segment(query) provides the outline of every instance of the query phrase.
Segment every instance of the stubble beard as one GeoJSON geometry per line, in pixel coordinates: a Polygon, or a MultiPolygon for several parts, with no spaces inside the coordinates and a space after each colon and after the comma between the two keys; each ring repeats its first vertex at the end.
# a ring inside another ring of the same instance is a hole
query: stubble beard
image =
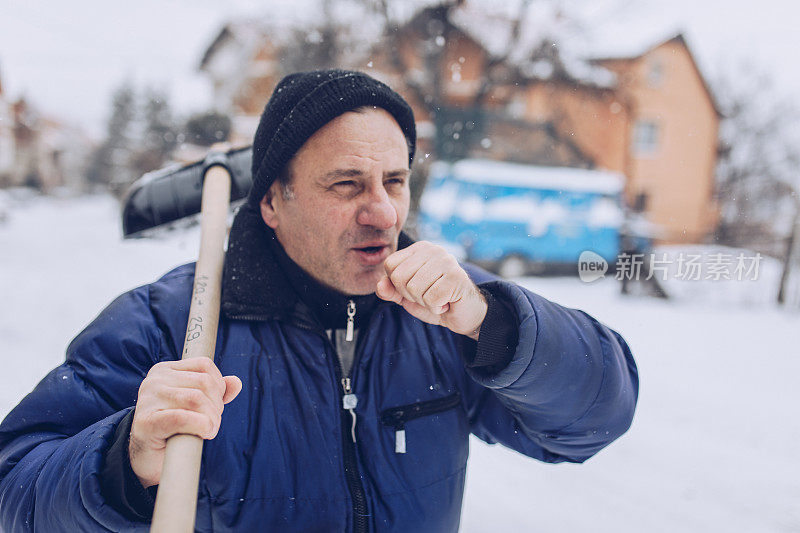
{"type": "Polygon", "coordinates": [[[351,251],[354,247],[367,242],[378,241],[389,242],[390,254],[397,250],[398,242],[398,232],[393,228],[385,231],[372,229],[368,229],[345,233],[341,240],[340,249],[345,251],[343,264],[344,268],[338,271],[339,281],[346,289],[336,289],[350,295],[367,295],[375,292],[377,283],[384,272],[383,264],[368,267],[360,264],[351,251]],[[351,264],[353,269],[350,273],[346,272],[351,264]]]}

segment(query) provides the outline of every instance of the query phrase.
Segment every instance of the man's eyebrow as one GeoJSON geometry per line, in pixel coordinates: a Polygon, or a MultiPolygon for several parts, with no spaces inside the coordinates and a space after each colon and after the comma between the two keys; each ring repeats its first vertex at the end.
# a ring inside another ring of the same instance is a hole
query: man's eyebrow
{"type": "MultiPolygon", "coordinates": [[[[364,175],[364,172],[358,169],[352,168],[350,169],[336,169],[328,172],[321,177],[322,181],[327,182],[339,179],[360,177],[364,175]]],[[[407,176],[411,173],[409,169],[396,169],[384,173],[384,177],[389,178],[403,176],[407,176]]]]}
{"type": "Polygon", "coordinates": [[[349,178],[358,177],[363,175],[363,171],[356,169],[352,168],[350,169],[337,169],[330,171],[322,176],[322,181],[331,181],[336,179],[345,178],[349,178]]]}
{"type": "Polygon", "coordinates": [[[399,169],[390,171],[384,173],[384,177],[392,178],[397,177],[403,176],[405,177],[409,176],[411,172],[410,169],[399,169]]]}

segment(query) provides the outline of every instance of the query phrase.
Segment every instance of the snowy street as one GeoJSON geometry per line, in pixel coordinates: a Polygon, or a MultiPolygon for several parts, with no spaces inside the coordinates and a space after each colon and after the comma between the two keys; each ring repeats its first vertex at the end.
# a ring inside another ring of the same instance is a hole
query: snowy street
{"type": "MultiPolygon", "coordinates": [[[[742,531],[751,532],[800,532],[800,416],[796,413],[800,402],[800,313],[780,310],[769,303],[732,304],[724,299],[701,302],[689,298],[673,301],[621,296],[613,278],[586,285],[576,278],[520,280],[528,288],[563,305],[581,308],[625,336],[639,365],[641,387],[638,407],[631,431],[583,465],[548,465],[473,439],[461,531],[660,532],[742,531]]],[[[196,257],[199,236],[196,228],[153,240],[122,241],[118,203],[107,196],[73,198],[35,198],[10,205],[7,222],[0,221],[0,417],[4,417],[45,374],[63,360],[66,344],[107,304],[121,292],[156,279],[171,268],[196,257]]]]}

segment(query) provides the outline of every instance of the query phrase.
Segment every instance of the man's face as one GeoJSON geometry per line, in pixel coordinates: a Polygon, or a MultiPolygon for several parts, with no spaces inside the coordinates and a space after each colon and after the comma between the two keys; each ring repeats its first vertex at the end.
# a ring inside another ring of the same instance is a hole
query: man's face
{"type": "Polygon", "coordinates": [[[261,212],[266,224],[275,230],[278,239],[290,257],[315,279],[346,294],[359,295],[372,293],[384,272],[382,263],[397,247],[399,233],[406,220],[410,202],[408,155],[406,140],[398,124],[388,112],[379,108],[358,112],[348,112],[335,118],[312,135],[291,160],[288,167],[291,178],[291,195],[285,195],[281,184],[276,181],[261,203],[261,212]]]}

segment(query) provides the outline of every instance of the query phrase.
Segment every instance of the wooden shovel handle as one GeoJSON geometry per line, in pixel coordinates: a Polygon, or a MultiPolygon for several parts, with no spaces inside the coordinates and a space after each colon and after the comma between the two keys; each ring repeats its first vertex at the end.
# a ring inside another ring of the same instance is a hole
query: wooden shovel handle
{"type": "MultiPolygon", "coordinates": [[[[193,291],[182,358],[203,357],[214,358],[220,308],[221,283],[230,195],[231,177],[226,168],[216,164],[207,170],[204,178],[201,205],[201,242],[195,273],[193,291]]],[[[181,434],[170,437],[167,441],[164,462],[157,495],[150,532],[190,532],[194,530],[203,439],[194,435],[181,434]]]]}

